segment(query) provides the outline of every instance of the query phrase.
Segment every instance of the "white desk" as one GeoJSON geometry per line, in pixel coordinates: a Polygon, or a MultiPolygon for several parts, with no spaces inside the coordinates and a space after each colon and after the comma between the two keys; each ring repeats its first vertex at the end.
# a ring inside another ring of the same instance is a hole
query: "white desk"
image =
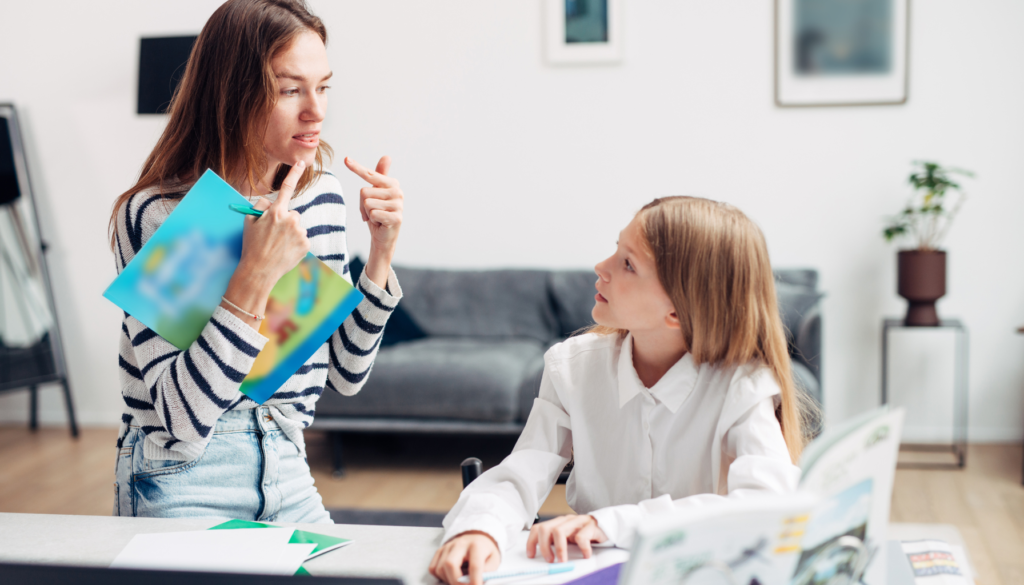
{"type": "MultiPolygon", "coordinates": [[[[22,514],[0,513],[0,562],[39,563],[107,567],[135,534],[197,530],[205,530],[223,521],[207,519],[163,519],[22,514]]],[[[287,524],[308,530],[354,540],[353,544],[313,559],[304,565],[313,575],[363,576],[368,577],[398,577],[409,585],[438,583],[426,570],[442,536],[442,529],[430,528],[319,524],[313,525],[287,524]]],[[[955,527],[948,525],[916,524],[891,524],[888,538],[902,540],[937,539],[963,546],[963,540],[955,527]]]]}
{"type": "MultiPolygon", "coordinates": [[[[0,561],[107,567],[136,534],[198,530],[205,530],[224,521],[215,519],[166,519],[0,513],[0,561]]],[[[320,556],[304,564],[310,574],[375,577],[398,577],[409,585],[428,583],[434,585],[438,583],[426,570],[442,536],[442,529],[431,528],[314,524],[280,524],[354,540],[353,544],[320,556]]]]}

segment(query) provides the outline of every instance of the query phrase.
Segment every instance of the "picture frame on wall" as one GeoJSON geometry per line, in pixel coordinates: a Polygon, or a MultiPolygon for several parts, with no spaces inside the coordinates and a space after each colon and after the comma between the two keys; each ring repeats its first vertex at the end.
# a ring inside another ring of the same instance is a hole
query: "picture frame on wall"
{"type": "Polygon", "coordinates": [[[545,18],[545,51],[547,61],[552,64],[612,64],[622,62],[622,0],[544,0],[545,18]]]}
{"type": "Polygon", "coordinates": [[[881,105],[906,104],[908,94],[909,0],[775,0],[775,102],[781,107],[881,105]]]}

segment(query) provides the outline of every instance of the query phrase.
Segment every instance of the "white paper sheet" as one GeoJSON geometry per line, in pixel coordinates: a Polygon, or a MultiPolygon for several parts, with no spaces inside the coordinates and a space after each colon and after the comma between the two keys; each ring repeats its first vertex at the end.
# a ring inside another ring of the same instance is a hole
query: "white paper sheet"
{"type": "Polygon", "coordinates": [[[316,547],[316,543],[289,543],[284,547],[278,560],[281,572],[280,574],[293,575],[305,561],[309,559],[309,556],[316,547]]]}
{"type": "MultiPolygon", "coordinates": [[[[528,585],[544,585],[565,583],[611,565],[624,562],[629,559],[629,551],[610,547],[594,548],[591,559],[584,559],[582,553],[576,545],[570,544],[568,548],[568,560],[574,563],[574,570],[565,573],[527,578],[520,577],[487,581],[488,585],[500,585],[504,583],[512,583],[528,585]]],[[[545,568],[550,564],[540,555],[533,559],[526,557],[526,542],[529,535],[529,531],[524,531],[520,535],[513,547],[504,553],[502,562],[499,570],[517,570],[533,568],[545,568]]]]}
{"type": "Polygon", "coordinates": [[[288,528],[264,528],[260,529],[246,529],[140,534],[134,537],[111,564],[111,568],[132,568],[189,571],[204,571],[292,575],[315,545],[288,545],[294,529],[288,528]],[[302,558],[295,565],[294,558],[302,558]]]}

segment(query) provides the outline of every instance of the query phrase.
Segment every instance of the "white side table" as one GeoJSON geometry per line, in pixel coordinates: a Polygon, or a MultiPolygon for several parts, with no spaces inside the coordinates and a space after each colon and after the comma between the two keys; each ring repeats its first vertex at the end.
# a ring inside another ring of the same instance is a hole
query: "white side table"
{"type": "MultiPolygon", "coordinates": [[[[910,451],[953,452],[954,463],[928,462],[899,463],[897,467],[904,468],[947,469],[964,467],[966,458],[968,398],[968,331],[959,319],[942,319],[937,327],[917,327],[904,325],[903,319],[883,319],[882,338],[882,361],[881,404],[888,404],[891,398],[889,389],[890,351],[890,333],[895,329],[918,330],[951,329],[955,334],[955,345],[953,369],[953,426],[952,441],[947,444],[902,444],[901,450],[910,451]]],[[[909,409],[914,405],[903,405],[909,409]]]]}

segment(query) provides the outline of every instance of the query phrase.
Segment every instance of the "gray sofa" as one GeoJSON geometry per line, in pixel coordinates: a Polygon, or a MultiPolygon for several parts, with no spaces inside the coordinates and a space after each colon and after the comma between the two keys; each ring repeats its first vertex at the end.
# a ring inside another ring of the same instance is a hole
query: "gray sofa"
{"type": "MultiPolygon", "coordinates": [[[[365,387],[353,398],[326,391],[318,402],[313,429],[332,431],[335,471],[342,473],[341,431],[485,434],[518,434],[522,429],[540,385],[544,352],[553,344],[592,324],[590,314],[596,277],[593,271],[501,270],[459,271],[394,267],[405,296],[399,306],[406,314],[393,316],[387,328],[416,329],[415,333],[401,332],[404,342],[385,339],[365,387]]],[[[789,334],[795,381],[820,403],[820,314],[818,310],[817,273],[813,270],[776,270],[779,303],[789,334]]]]}

